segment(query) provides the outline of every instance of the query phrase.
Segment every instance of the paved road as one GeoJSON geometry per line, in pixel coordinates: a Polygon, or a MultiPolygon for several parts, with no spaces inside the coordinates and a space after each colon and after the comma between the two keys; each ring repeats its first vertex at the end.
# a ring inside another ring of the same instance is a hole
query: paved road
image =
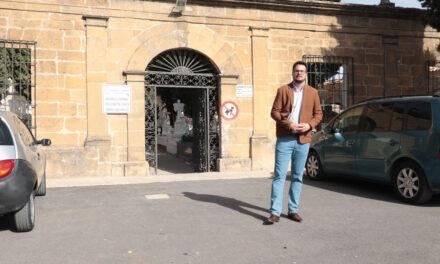
{"type": "Polygon", "coordinates": [[[272,226],[262,226],[262,219],[267,216],[265,211],[268,204],[270,179],[243,179],[161,183],[115,186],[60,188],[49,189],[47,197],[37,198],[37,226],[31,233],[15,233],[9,230],[9,224],[3,217],[0,221],[0,263],[213,263],[351,263],[439,263],[440,255],[440,198],[436,197],[432,202],[422,207],[398,204],[388,188],[363,183],[332,180],[321,182],[305,182],[303,193],[302,214],[305,220],[300,225],[283,217],[280,223],[272,226]],[[146,200],[145,195],[168,194],[170,199],[146,200]]]}

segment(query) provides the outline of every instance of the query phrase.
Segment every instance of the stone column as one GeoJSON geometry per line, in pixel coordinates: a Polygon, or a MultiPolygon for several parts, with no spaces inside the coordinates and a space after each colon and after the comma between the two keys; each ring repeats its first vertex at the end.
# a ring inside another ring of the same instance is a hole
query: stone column
{"type": "Polygon", "coordinates": [[[272,152],[271,146],[268,137],[269,124],[271,124],[270,119],[270,109],[268,78],[269,67],[268,38],[268,28],[260,28],[250,27],[252,46],[252,69],[253,91],[253,133],[251,139],[251,148],[252,170],[259,170],[268,169],[270,165],[267,158],[268,153],[272,152]]]}
{"type": "Polygon", "coordinates": [[[141,176],[148,175],[149,171],[149,166],[145,156],[145,78],[145,72],[140,71],[138,72],[125,72],[123,73],[126,78],[126,84],[130,85],[132,93],[132,107],[131,111],[128,115],[127,129],[128,135],[127,161],[124,166],[124,176],[141,176]]]}
{"type": "Polygon", "coordinates": [[[384,68],[383,77],[383,97],[390,96],[397,96],[402,94],[399,86],[399,82],[398,65],[399,55],[397,50],[398,48],[398,37],[394,36],[382,36],[382,40],[384,51],[383,56],[383,70],[384,68]]]}
{"type": "Polygon", "coordinates": [[[107,80],[106,66],[107,62],[107,31],[108,17],[100,16],[92,16],[86,15],[82,17],[85,21],[86,33],[86,71],[87,117],[87,136],[85,142],[85,147],[86,157],[90,157],[90,163],[88,166],[90,169],[90,175],[95,176],[107,176],[112,175],[111,146],[111,141],[108,132],[108,126],[106,117],[102,112],[101,87],[107,80]]]}
{"type": "Polygon", "coordinates": [[[238,104],[239,112],[238,116],[232,120],[224,120],[223,118],[219,118],[221,127],[220,140],[220,157],[218,161],[218,167],[220,171],[249,171],[251,168],[251,161],[249,157],[249,134],[244,134],[249,128],[250,123],[248,119],[249,114],[246,114],[246,110],[243,104],[238,103],[238,101],[236,97],[236,86],[238,82],[238,75],[228,74],[222,74],[220,82],[220,104],[227,101],[232,101],[238,104]]]}
{"type": "Polygon", "coordinates": [[[101,90],[102,84],[107,81],[107,73],[106,69],[107,61],[107,50],[108,42],[107,31],[108,17],[98,16],[82,16],[85,21],[86,33],[86,65],[87,109],[87,136],[85,145],[93,145],[110,144],[110,139],[108,133],[108,125],[105,116],[102,112],[102,103],[101,90]]]}

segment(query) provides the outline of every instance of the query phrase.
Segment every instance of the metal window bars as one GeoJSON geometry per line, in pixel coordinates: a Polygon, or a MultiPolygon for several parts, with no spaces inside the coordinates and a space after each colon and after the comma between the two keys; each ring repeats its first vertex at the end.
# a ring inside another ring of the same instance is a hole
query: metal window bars
{"type": "Polygon", "coordinates": [[[431,60],[426,62],[427,76],[427,94],[439,94],[440,92],[440,59],[439,61],[433,60],[431,60]]]}
{"type": "Polygon", "coordinates": [[[35,129],[35,116],[35,105],[32,103],[35,102],[35,87],[36,82],[35,65],[35,47],[36,43],[31,41],[20,41],[0,39],[0,110],[14,112],[19,116],[30,129],[35,129]]]}
{"type": "Polygon", "coordinates": [[[327,123],[332,117],[354,103],[354,79],[353,58],[349,57],[310,55],[304,55],[303,60],[307,65],[308,73],[307,80],[309,85],[317,89],[319,93],[324,114],[324,118],[323,123],[327,123]]]}

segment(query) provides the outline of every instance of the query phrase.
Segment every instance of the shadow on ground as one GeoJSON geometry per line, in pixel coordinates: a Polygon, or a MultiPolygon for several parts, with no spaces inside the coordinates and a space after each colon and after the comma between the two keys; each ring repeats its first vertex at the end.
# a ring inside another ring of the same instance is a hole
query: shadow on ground
{"type": "MultiPolygon", "coordinates": [[[[330,177],[323,180],[319,181],[310,180],[307,176],[304,176],[303,184],[322,189],[329,191],[361,197],[371,199],[383,201],[400,204],[405,204],[400,201],[391,186],[364,181],[346,178],[334,177],[330,177]]],[[[423,206],[427,207],[434,206],[440,206],[440,195],[435,195],[428,203],[418,206],[423,206]]]]}
{"type": "Polygon", "coordinates": [[[259,220],[265,220],[267,216],[260,215],[247,209],[247,208],[261,211],[267,214],[267,209],[262,207],[261,207],[245,202],[232,198],[222,196],[206,194],[199,194],[191,192],[183,192],[182,194],[186,197],[197,201],[217,204],[236,211],[243,214],[253,217],[259,220]]]}
{"type": "Polygon", "coordinates": [[[193,173],[194,169],[192,168],[192,164],[189,158],[185,158],[181,156],[173,155],[164,151],[158,151],[158,174],[182,173],[193,173]]]}
{"type": "Polygon", "coordinates": [[[11,217],[8,215],[3,215],[5,216],[0,216],[0,231],[5,231],[7,230],[15,232],[14,231],[14,226],[11,217]]]}

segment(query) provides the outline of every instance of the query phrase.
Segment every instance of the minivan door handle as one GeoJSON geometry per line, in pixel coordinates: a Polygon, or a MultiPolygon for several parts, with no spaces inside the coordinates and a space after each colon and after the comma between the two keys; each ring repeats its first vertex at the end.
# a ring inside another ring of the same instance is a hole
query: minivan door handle
{"type": "Polygon", "coordinates": [[[398,142],[396,140],[392,139],[391,140],[390,138],[389,143],[390,146],[394,146],[398,144],[398,142]]]}
{"type": "Polygon", "coordinates": [[[353,146],[355,142],[354,140],[347,140],[347,146],[353,146]]]}

